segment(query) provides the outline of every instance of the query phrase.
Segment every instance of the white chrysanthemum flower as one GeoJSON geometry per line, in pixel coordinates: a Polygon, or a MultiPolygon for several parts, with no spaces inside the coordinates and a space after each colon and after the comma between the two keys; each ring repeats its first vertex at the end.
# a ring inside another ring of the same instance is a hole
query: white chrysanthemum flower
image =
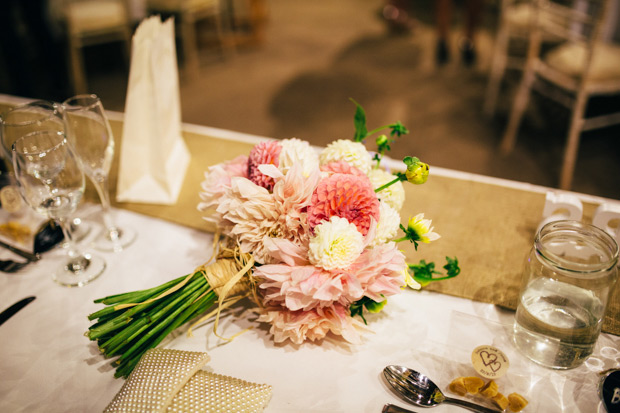
{"type": "Polygon", "coordinates": [[[308,253],[310,262],[314,265],[321,267],[327,270],[347,268],[358,258],[364,249],[363,240],[363,235],[358,231],[356,226],[343,217],[332,216],[329,221],[323,222],[314,228],[315,236],[310,239],[308,253]]]}
{"type": "MultiPolygon", "coordinates": [[[[401,210],[405,200],[405,194],[404,187],[401,181],[400,181],[393,184],[377,193],[377,195],[380,200],[385,202],[397,211],[401,210]]],[[[394,180],[396,176],[382,169],[371,169],[368,175],[374,189],[375,189],[394,180]]]]}
{"type": "Polygon", "coordinates": [[[408,232],[410,236],[412,236],[414,241],[420,241],[424,243],[429,243],[436,240],[440,238],[440,235],[434,232],[433,233],[434,227],[432,227],[432,220],[424,218],[424,213],[421,213],[409,219],[408,224],[408,232]]]}
{"type": "Polygon", "coordinates": [[[373,245],[377,245],[385,243],[389,241],[397,235],[400,223],[400,215],[396,210],[384,201],[380,201],[380,219],[378,224],[375,238],[372,243],[373,245]]]}
{"type": "Polygon", "coordinates": [[[293,164],[300,163],[302,166],[303,176],[308,177],[314,169],[318,169],[319,165],[318,155],[308,142],[295,138],[282,140],[281,143],[282,149],[279,156],[279,169],[285,176],[293,164]]]}
{"type": "Polygon", "coordinates": [[[331,143],[324,148],[319,157],[321,166],[331,162],[340,161],[344,161],[357,168],[366,174],[370,171],[372,162],[370,155],[362,143],[344,139],[340,139],[331,143]]]}

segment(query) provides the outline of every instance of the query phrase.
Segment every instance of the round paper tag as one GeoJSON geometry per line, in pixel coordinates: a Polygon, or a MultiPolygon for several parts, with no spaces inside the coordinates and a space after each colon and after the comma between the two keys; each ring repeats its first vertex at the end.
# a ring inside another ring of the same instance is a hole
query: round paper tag
{"type": "Polygon", "coordinates": [[[3,187],[0,191],[0,202],[3,209],[10,213],[14,213],[19,211],[22,207],[21,198],[17,188],[11,185],[3,187]]]}
{"type": "Polygon", "coordinates": [[[507,371],[509,367],[509,361],[506,355],[501,350],[489,345],[483,345],[474,349],[471,356],[471,360],[474,368],[481,376],[491,379],[496,379],[504,375],[507,371]]]}
{"type": "Polygon", "coordinates": [[[620,412],[620,370],[613,370],[601,379],[599,387],[599,394],[603,401],[607,410],[609,413],[616,412],[620,412]]]}

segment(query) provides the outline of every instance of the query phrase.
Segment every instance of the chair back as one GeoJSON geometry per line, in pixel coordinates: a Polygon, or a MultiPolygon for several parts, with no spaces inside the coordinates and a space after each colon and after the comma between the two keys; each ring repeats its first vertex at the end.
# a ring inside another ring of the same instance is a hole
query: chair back
{"type": "Polygon", "coordinates": [[[130,23],[128,7],[125,0],[72,0],[66,4],[65,15],[68,30],[70,35],[82,37],[95,36],[109,32],[124,30],[130,23]]]}
{"type": "Polygon", "coordinates": [[[609,45],[603,41],[603,26],[610,11],[610,0],[534,0],[536,12],[533,17],[535,19],[530,40],[529,61],[534,65],[541,76],[566,89],[574,92],[582,88],[593,88],[592,92],[618,89],[613,85],[605,84],[605,82],[620,80],[620,47],[609,45]],[[553,36],[562,41],[547,51],[543,45],[543,39],[553,36]]]}

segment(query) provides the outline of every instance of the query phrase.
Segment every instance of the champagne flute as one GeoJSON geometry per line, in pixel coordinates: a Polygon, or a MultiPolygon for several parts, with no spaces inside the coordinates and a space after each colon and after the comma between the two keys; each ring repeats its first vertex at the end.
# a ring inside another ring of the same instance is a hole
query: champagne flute
{"type": "Polygon", "coordinates": [[[68,261],[53,273],[53,280],[64,286],[80,287],[95,279],[104,271],[106,264],[102,258],[78,251],[73,240],[69,222],[70,217],[75,211],[83,196],[85,185],[84,174],[80,168],[75,155],[62,132],[45,130],[33,132],[19,138],[14,142],[12,152],[13,165],[22,196],[28,205],[40,214],[56,221],[60,224],[68,247],[68,261]]]}
{"type": "MultiPolygon", "coordinates": [[[[46,130],[64,132],[64,124],[59,105],[53,102],[44,100],[37,100],[16,106],[6,111],[0,115],[0,138],[2,150],[0,155],[4,157],[8,165],[12,165],[12,147],[14,142],[19,138],[31,132],[46,130]]],[[[75,241],[79,241],[86,237],[91,231],[91,226],[76,216],[71,223],[73,236],[75,241]]],[[[13,176],[13,171],[7,171],[8,176],[13,176]]]]}
{"type": "Polygon", "coordinates": [[[106,232],[95,240],[95,248],[106,251],[121,251],[135,240],[136,232],[130,228],[121,228],[114,224],[111,214],[108,177],[114,154],[114,138],[101,101],[96,95],[91,94],[87,95],[77,95],[66,100],[62,105],[62,110],[67,138],[75,149],[81,166],[84,172],[92,181],[99,195],[103,211],[103,218],[106,232]]]}

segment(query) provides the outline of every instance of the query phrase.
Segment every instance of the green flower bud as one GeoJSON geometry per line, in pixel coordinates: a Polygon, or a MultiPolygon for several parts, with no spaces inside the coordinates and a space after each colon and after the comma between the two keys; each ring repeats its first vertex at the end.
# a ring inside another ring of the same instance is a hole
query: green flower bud
{"type": "Polygon", "coordinates": [[[419,161],[411,163],[407,166],[406,175],[407,180],[411,183],[419,185],[424,183],[427,181],[429,173],[429,168],[428,164],[419,161]]]}
{"type": "Polygon", "coordinates": [[[379,135],[376,139],[376,142],[377,146],[381,147],[382,146],[388,144],[388,138],[385,134],[381,134],[383,135],[379,135]]]}

